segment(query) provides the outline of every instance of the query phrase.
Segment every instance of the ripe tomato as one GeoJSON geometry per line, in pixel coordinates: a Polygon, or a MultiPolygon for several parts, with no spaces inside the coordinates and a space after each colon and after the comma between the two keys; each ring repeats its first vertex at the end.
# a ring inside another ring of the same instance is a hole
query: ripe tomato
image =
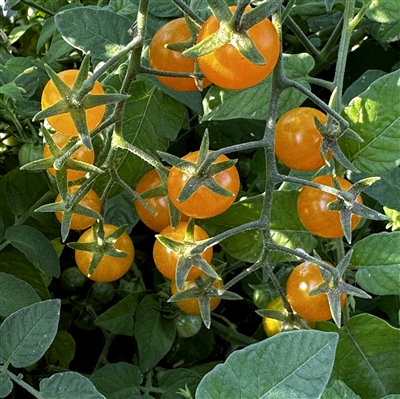
{"type": "MultiPolygon", "coordinates": [[[[332,316],[329,305],[327,293],[318,294],[310,297],[309,292],[323,282],[323,278],[317,265],[311,262],[305,262],[295,267],[295,268],[289,276],[286,287],[287,298],[293,310],[302,317],[307,320],[316,322],[330,320],[332,316]]],[[[346,302],[347,296],[345,293],[340,295],[341,308],[343,308],[346,302]]]]}
{"type": "MultiPolygon", "coordinates": [[[[157,240],[156,239],[153,249],[153,258],[156,266],[160,273],[171,280],[175,279],[177,265],[180,255],[177,253],[166,247],[157,240]]],[[[188,223],[186,222],[180,222],[176,228],[169,226],[162,230],[160,234],[175,241],[183,243],[188,223]]],[[[209,238],[208,234],[199,226],[195,225],[194,232],[194,240],[199,241],[209,238]]],[[[192,267],[188,273],[187,280],[194,279],[200,275],[202,271],[196,267],[192,267]]],[[[202,253],[202,257],[209,263],[211,262],[213,251],[212,247],[207,249],[202,253]]]]}
{"type": "MultiPolygon", "coordinates": [[[[77,136],[78,132],[72,119],[69,113],[64,113],[47,118],[48,123],[57,131],[68,136],[77,136]]],[[[61,99],[61,95],[51,79],[49,80],[43,90],[41,100],[41,108],[43,110],[55,104],[61,99]]],[[[101,121],[105,113],[106,107],[105,105],[100,105],[86,110],[86,118],[87,126],[89,131],[93,130],[101,121]]],[[[57,74],[62,81],[70,87],[72,87],[76,80],[79,72],[78,70],[65,70],[57,74]]],[[[96,81],[93,88],[89,93],[92,94],[104,94],[104,91],[100,83],[96,81]]]]}
{"type": "MultiPolygon", "coordinates": [[[[260,53],[266,60],[266,65],[255,65],[245,58],[232,44],[228,44],[210,53],[198,58],[198,63],[205,76],[213,83],[223,88],[230,89],[244,89],[252,86],[258,83],[267,77],[272,71],[276,64],[279,57],[280,49],[280,41],[276,29],[267,18],[248,29],[247,33],[260,53]]],[[[218,30],[220,25],[216,17],[213,15],[206,20],[200,31],[197,40],[197,44],[218,30]]],[[[237,7],[231,5],[230,9],[233,13],[237,7]]],[[[247,7],[246,12],[250,11],[251,7],[247,7]]]]}
{"type": "MultiPolygon", "coordinates": [[[[120,278],[128,271],[132,264],[134,257],[134,247],[131,239],[125,231],[115,242],[112,246],[124,252],[128,255],[123,258],[118,258],[106,255],[104,255],[93,274],[88,277],[88,270],[93,256],[92,252],[80,250],[75,250],[75,260],[78,267],[84,275],[97,282],[111,282],[120,278]]],[[[80,243],[92,242],[93,238],[93,228],[91,227],[81,235],[78,241],[80,243]]],[[[117,229],[117,226],[106,224],[105,223],[104,228],[105,237],[117,229]]]]}
{"type": "MultiPolygon", "coordinates": [[[[85,195],[79,203],[81,205],[87,208],[89,208],[97,212],[100,212],[101,208],[100,200],[96,192],[91,188],[85,195]]],[[[84,230],[93,225],[96,219],[82,215],[78,214],[73,214],[70,225],[70,229],[75,230],[84,230]]],[[[79,189],[80,185],[75,185],[68,188],[69,193],[72,195],[79,189]]],[[[63,217],[63,212],[56,212],[55,215],[61,224],[63,217]]],[[[60,194],[56,197],[56,202],[60,202],[62,198],[60,194]]]]}
{"type": "MultiPolygon", "coordinates": [[[[184,312],[193,315],[201,315],[198,299],[196,297],[191,299],[187,299],[180,301],[174,303],[184,312]]],[[[218,306],[222,299],[218,297],[212,297],[210,300],[210,311],[213,311],[218,306]]],[[[181,292],[187,290],[196,286],[196,282],[193,280],[188,280],[183,284],[181,292]]],[[[171,292],[173,296],[179,292],[177,288],[174,279],[171,282],[171,292]]],[[[224,285],[222,280],[215,280],[212,287],[218,288],[224,285]]]]}
{"type": "MultiPolygon", "coordinates": [[[[292,169],[302,171],[310,171],[322,167],[325,163],[320,151],[322,136],[315,125],[314,118],[315,116],[322,124],[326,124],[326,115],[316,109],[305,107],[293,109],[284,114],[278,121],[276,125],[275,138],[275,151],[276,155],[281,162],[292,169]]],[[[328,152],[328,160],[332,157],[328,152]]]]}
{"type": "MultiPolygon", "coordinates": [[[[326,208],[327,204],[338,198],[334,195],[305,185],[300,192],[297,203],[297,209],[299,217],[301,221],[308,231],[318,236],[326,238],[339,238],[345,236],[341,224],[339,211],[331,211],[326,208]]],[[[328,186],[333,187],[333,179],[331,175],[322,175],[310,180],[313,182],[328,186]]],[[[351,183],[340,177],[338,177],[339,184],[342,190],[346,191],[351,187],[351,183]]],[[[358,215],[353,214],[351,218],[351,229],[354,230],[362,218],[358,215]]],[[[361,195],[357,195],[356,201],[362,203],[361,195]]]]}
{"type": "MultiPolygon", "coordinates": [[[[72,154],[71,159],[78,161],[84,162],[89,164],[93,164],[95,156],[93,149],[89,150],[83,145],[72,154]]],[[[57,146],[61,149],[63,148],[70,138],[70,136],[67,136],[60,133],[55,133],[52,137],[57,146]]],[[[67,177],[68,181],[74,181],[79,179],[85,176],[86,172],[70,169],[67,172],[67,177]]],[[[51,153],[48,145],[46,144],[43,149],[43,158],[51,157],[51,153]]],[[[49,173],[54,176],[56,175],[54,168],[48,168],[49,173]]]]}
{"type": "MultiPolygon", "coordinates": [[[[195,68],[194,59],[183,56],[181,52],[171,50],[165,47],[166,44],[188,41],[191,36],[184,18],[178,18],[169,22],[160,28],[153,37],[150,46],[149,54],[151,67],[156,70],[172,72],[176,72],[193,73],[195,68]]],[[[194,78],[179,78],[173,77],[157,76],[158,79],[165,85],[175,90],[186,92],[198,91],[194,78]]],[[[203,87],[207,87],[210,83],[206,78],[203,82],[203,87]]]]}
{"type": "MultiPolygon", "coordinates": [[[[154,216],[138,201],[134,201],[134,205],[137,213],[142,222],[148,227],[156,232],[160,232],[165,228],[171,224],[167,196],[156,196],[158,197],[145,198],[146,203],[158,213],[154,216]]],[[[152,169],[144,175],[142,177],[139,181],[136,188],[136,193],[141,194],[149,190],[161,187],[161,180],[156,169],[152,169]]],[[[181,221],[186,221],[190,218],[182,213],[181,217],[181,221]]]]}
{"type": "MultiPolygon", "coordinates": [[[[232,196],[226,197],[213,192],[202,185],[190,198],[183,202],[178,202],[178,198],[189,177],[186,173],[176,167],[172,167],[168,177],[167,185],[168,193],[172,202],[179,211],[191,217],[201,219],[213,217],[227,210],[234,201],[239,191],[240,185],[240,181],[238,172],[235,166],[233,166],[217,174],[213,177],[216,182],[233,194],[232,196]]],[[[186,155],[181,159],[194,163],[197,161],[199,153],[197,150],[186,155]]],[[[229,159],[225,155],[220,155],[214,163],[218,163],[229,159]]]]}
{"type": "MultiPolygon", "coordinates": [[[[281,297],[277,297],[268,303],[265,309],[275,310],[280,312],[285,317],[286,321],[281,321],[276,319],[264,317],[262,321],[263,327],[265,332],[268,337],[271,337],[283,331],[288,331],[301,328],[295,322],[289,319],[289,314],[284,306],[283,301],[281,297]]],[[[310,328],[314,328],[316,323],[308,321],[307,323],[310,328]]]]}

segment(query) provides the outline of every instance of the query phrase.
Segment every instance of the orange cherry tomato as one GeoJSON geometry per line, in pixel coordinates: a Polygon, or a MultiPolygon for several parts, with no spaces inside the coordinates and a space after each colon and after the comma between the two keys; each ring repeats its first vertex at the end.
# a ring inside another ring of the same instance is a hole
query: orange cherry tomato
{"type": "MultiPolygon", "coordinates": [[[[168,193],[172,202],[179,211],[191,217],[201,219],[213,217],[227,210],[236,198],[240,187],[240,181],[238,172],[235,166],[233,166],[217,174],[213,177],[216,182],[233,194],[232,196],[222,196],[202,186],[190,197],[185,201],[179,203],[178,198],[189,177],[185,172],[176,167],[172,167],[168,177],[167,185],[168,193]]],[[[194,163],[197,161],[199,153],[197,150],[186,155],[181,159],[194,163]]],[[[220,155],[214,163],[217,163],[230,159],[224,155],[220,155]]]]}
{"type": "MultiPolygon", "coordinates": [[[[317,265],[311,262],[305,262],[295,267],[295,268],[289,276],[286,287],[287,298],[293,310],[300,316],[309,321],[319,322],[331,319],[332,317],[327,294],[323,293],[312,296],[309,295],[310,291],[315,288],[323,282],[323,278],[317,265]]],[[[346,294],[341,294],[340,297],[341,308],[343,308],[346,302],[347,296],[346,294]]]]}
{"type": "MultiPolygon", "coordinates": [[[[165,228],[171,224],[167,196],[156,196],[158,197],[145,198],[145,202],[158,213],[153,215],[138,201],[134,201],[134,205],[137,213],[142,222],[153,231],[160,232],[165,228]]],[[[152,169],[144,175],[142,177],[139,181],[136,188],[136,193],[141,194],[150,190],[161,186],[161,180],[156,169],[152,169]]],[[[189,219],[187,215],[181,214],[181,221],[186,221],[189,219]]]]}
{"type": "MultiPolygon", "coordinates": [[[[256,65],[252,63],[241,54],[232,44],[228,44],[210,53],[198,58],[198,63],[204,75],[213,83],[223,88],[230,89],[244,89],[252,86],[260,82],[268,76],[274,68],[278,60],[280,51],[280,41],[276,30],[273,24],[267,19],[265,19],[250,28],[247,33],[260,53],[266,60],[266,65],[256,65]]],[[[197,44],[208,37],[219,29],[220,23],[213,14],[206,21],[203,25],[198,35],[197,44]]],[[[231,6],[230,9],[233,13],[237,6],[231,6]]],[[[251,7],[247,7],[245,12],[251,11],[251,7]]]]}
{"type": "MultiPolygon", "coordinates": [[[[68,136],[77,136],[78,132],[72,118],[69,113],[64,113],[47,118],[48,123],[57,131],[68,136]]],[[[49,80],[43,90],[41,100],[41,108],[43,110],[57,103],[61,99],[61,95],[51,79],[49,80]]],[[[100,105],[86,110],[86,122],[89,131],[93,130],[101,121],[105,113],[106,107],[105,105],[100,105]]],[[[78,70],[65,70],[57,74],[64,83],[70,87],[72,87],[76,80],[79,72],[78,70]]],[[[89,93],[92,94],[104,94],[104,91],[100,83],[96,81],[93,88],[89,93]]]]}
{"type": "MultiPolygon", "coordinates": [[[[194,59],[183,56],[181,52],[172,50],[166,48],[166,44],[184,42],[190,39],[190,33],[184,18],[179,18],[170,21],[159,29],[153,37],[150,46],[150,64],[152,68],[161,71],[176,72],[193,73],[195,69],[194,59]]],[[[175,90],[185,92],[197,91],[198,88],[193,78],[185,78],[158,76],[156,77],[165,85],[175,90]]],[[[207,79],[203,79],[203,87],[207,87],[210,83],[207,79]]]]}
{"type": "MultiPolygon", "coordinates": [[[[326,115],[320,111],[312,108],[304,107],[299,107],[291,110],[284,114],[278,121],[276,125],[275,138],[275,151],[276,155],[281,162],[292,169],[302,171],[310,171],[324,166],[325,162],[321,154],[320,149],[322,141],[322,136],[315,125],[314,116],[324,125],[326,122],[326,115]]],[[[327,158],[330,159],[332,155],[329,151],[327,158]]]]}
{"type": "MultiPolygon", "coordinates": [[[[85,195],[79,203],[81,205],[87,208],[89,208],[97,212],[100,212],[101,208],[100,200],[96,192],[91,188],[85,195]]],[[[96,219],[82,215],[78,214],[74,214],[71,219],[70,229],[75,230],[84,230],[93,225],[96,219]]],[[[79,189],[80,185],[75,185],[68,188],[69,193],[72,195],[79,189]]],[[[63,217],[63,212],[56,212],[55,215],[61,224],[63,217]]],[[[56,197],[56,202],[60,202],[62,198],[60,194],[56,197]]]]}
{"type": "MultiPolygon", "coordinates": [[[[157,240],[156,239],[153,249],[153,258],[156,266],[160,273],[171,280],[175,279],[177,265],[180,255],[177,253],[166,247],[157,240]]],[[[180,222],[176,228],[169,226],[162,230],[160,234],[175,241],[183,243],[188,223],[186,222],[180,222]]],[[[208,234],[199,226],[195,225],[194,232],[194,237],[195,241],[200,241],[209,238],[208,234]]],[[[194,279],[200,275],[202,271],[193,265],[189,272],[187,279],[194,279]]],[[[202,257],[209,263],[211,262],[213,251],[211,246],[202,253],[202,257]]]]}
{"type": "MultiPolygon", "coordinates": [[[[345,236],[341,224],[339,211],[334,211],[328,210],[326,205],[338,198],[335,195],[321,191],[321,190],[307,186],[304,186],[300,192],[297,203],[297,209],[300,220],[308,231],[315,235],[326,238],[339,238],[345,236]]],[[[321,175],[310,181],[327,186],[333,187],[333,179],[331,175],[321,175]]],[[[338,176],[339,184],[342,190],[346,191],[352,186],[350,182],[338,176]]],[[[355,229],[361,220],[361,216],[353,214],[351,218],[351,230],[355,229]]],[[[356,201],[362,203],[361,195],[357,195],[356,201]]]]}
{"type": "MultiPolygon", "coordinates": [[[[89,150],[83,145],[72,154],[71,159],[72,159],[90,164],[94,163],[95,154],[93,149],[89,150]]],[[[57,146],[61,149],[67,143],[71,136],[67,136],[60,133],[55,133],[52,137],[57,146]]],[[[74,181],[79,179],[85,176],[86,172],[70,169],[67,172],[67,181],[74,181]]],[[[48,145],[46,144],[43,149],[43,158],[51,157],[51,153],[48,145]]],[[[52,168],[47,168],[49,173],[54,176],[56,175],[56,171],[52,168]]]]}
{"type": "MultiPolygon", "coordinates": [[[[128,255],[122,258],[118,258],[106,255],[103,256],[93,274],[88,277],[88,270],[93,256],[92,252],[80,250],[75,250],[75,259],[78,267],[84,275],[97,282],[112,282],[122,277],[131,267],[134,257],[134,247],[131,239],[125,231],[115,242],[112,246],[124,252],[128,255]]],[[[80,243],[85,243],[92,242],[93,238],[93,226],[81,235],[78,241],[80,243]]],[[[104,228],[105,236],[109,235],[119,227],[105,223],[104,228]]]]}

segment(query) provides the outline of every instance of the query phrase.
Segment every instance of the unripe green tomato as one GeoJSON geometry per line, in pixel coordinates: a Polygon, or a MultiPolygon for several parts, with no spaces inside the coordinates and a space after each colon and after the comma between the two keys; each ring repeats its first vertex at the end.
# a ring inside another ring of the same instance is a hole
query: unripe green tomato
{"type": "Polygon", "coordinates": [[[271,294],[269,291],[260,289],[255,289],[253,292],[253,301],[256,306],[260,309],[265,309],[271,300],[272,298],[271,294]]]}
{"type": "Polygon", "coordinates": [[[74,323],[77,326],[81,329],[85,331],[90,331],[95,329],[98,327],[94,324],[94,320],[93,318],[86,308],[86,307],[79,304],[75,304],[77,305],[74,305],[71,311],[71,316],[74,323]]]}
{"type": "Polygon", "coordinates": [[[74,291],[80,288],[82,288],[88,279],[87,277],[83,275],[77,267],[71,267],[64,270],[61,276],[60,282],[63,289],[70,291],[74,291]]]}
{"type": "Polygon", "coordinates": [[[94,282],[91,289],[91,299],[95,301],[100,304],[105,304],[109,302],[113,299],[115,292],[115,288],[113,284],[109,282],[94,282]]]}
{"type": "Polygon", "coordinates": [[[202,325],[202,317],[181,312],[175,317],[174,320],[178,336],[184,338],[188,338],[193,336],[198,333],[202,325]]]}
{"type": "Polygon", "coordinates": [[[21,146],[21,147],[18,154],[19,161],[21,166],[22,166],[28,163],[41,159],[43,156],[43,145],[40,143],[35,144],[31,143],[26,143],[21,146]]]}

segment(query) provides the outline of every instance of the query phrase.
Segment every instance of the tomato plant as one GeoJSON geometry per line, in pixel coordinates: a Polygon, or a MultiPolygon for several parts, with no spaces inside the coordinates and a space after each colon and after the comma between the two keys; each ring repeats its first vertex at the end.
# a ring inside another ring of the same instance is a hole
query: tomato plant
{"type": "MultiPolygon", "coordinates": [[[[280,161],[292,169],[302,171],[310,171],[322,167],[325,163],[320,151],[320,147],[322,142],[322,137],[315,124],[314,117],[318,119],[322,124],[326,124],[326,115],[317,109],[306,107],[299,107],[286,112],[278,121],[276,125],[275,136],[275,153],[280,161]]],[[[328,160],[332,157],[328,152],[328,160]]]]}
{"type": "MultiPolygon", "coordinates": [[[[183,56],[180,52],[169,49],[165,46],[169,44],[185,42],[190,39],[190,33],[184,18],[178,18],[170,21],[161,27],[152,38],[150,45],[150,52],[149,57],[151,67],[157,70],[163,71],[192,73],[196,72],[194,59],[183,56]]],[[[157,78],[165,85],[175,90],[185,92],[189,92],[198,90],[196,83],[194,78],[158,76],[157,78]]],[[[204,88],[210,84],[206,78],[202,84],[204,88]]]]}
{"type": "MultiPolygon", "coordinates": [[[[100,200],[96,192],[91,188],[84,196],[79,203],[81,205],[97,212],[100,212],[101,207],[100,200]]],[[[74,214],[71,219],[70,225],[70,229],[75,230],[84,230],[91,226],[96,220],[96,219],[86,216],[78,214],[74,214]]],[[[68,188],[69,194],[72,195],[81,187],[78,185],[73,185],[68,188]]],[[[63,212],[56,212],[55,214],[60,223],[62,222],[63,218],[63,212]]],[[[56,197],[56,202],[61,202],[62,198],[60,194],[56,197]]]]}
{"type": "MultiPolygon", "coordinates": [[[[69,113],[63,113],[58,115],[52,116],[47,118],[48,123],[58,132],[68,136],[78,136],[78,131],[69,113]]],[[[49,80],[43,90],[41,100],[41,106],[43,110],[52,106],[61,100],[61,96],[53,81],[49,80]]],[[[100,105],[86,110],[86,122],[89,131],[93,130],[102,120],[106,109],[105,105],[100,105]]],[[[78,74],[78,70],[71,69],[63,71],[57,74],[67,86],[72,87],[77,79],[78,74]]],[[[89,93],[98,95],[105,94],[100,82],[96,81],[93,88],[89,93]]]]}
{"type": "MultiPolygon", "coordinates": [[[[96,252],[93,252],[81,250],[75,250],[75,260],[78,267],[84,275],[97,282],[112,282],[122,277],[131,267],[134,257],[134,247],[131,239],[125,231],[113,244],[113,247],[127,254],[125,255],[127,256],[119,258],[107,255],[103,255],[95,270],[90,276],[88,272],[93,256],[100,254],[101,256],[101,244],[96,252]]],[[[91,228],[85,231],[79,238],[78,243],[90,243],[93,239],[93,226],[91,228]]],[[[115,231],[118,227],[108,224],[104,224],[104,232],[105,236],[109,235],[115,231]]]]}
{"type": "MultiPolygon", "coordinates": [[[[159,240],[156,240],[153,248],[153,257],[155,265],[162,275],[172,280],[175,280],[177,264],[181,255],[177,252],[176,252],[162,244],[159,240]]],[[[184,243],[188,224],[187,222],[180,222],[175,228],[168,226],[159,233],[159,234],[177,242],[184,243]]],[[[192,245],[196,242],[209,238],[209,237],[205,230],[195,224],[194,229],[194,237],[193,235],[194,242],[185,242],[188,244],[192,245]]],[[[197,277],[202,273],[201,270],[194,266],[192,266],[187,277],[189,280],[197,277]]],[[[202,253],[202,257],[209,263],[211,262],[213,252],[213,248],[208,248],[202,253]]]]}
{"type": "MultiPolygon", "coordinates": [[[[135,201],[134,204],[136,211],[139,217],[144,224],[151,229],[157,232],[161,232],[165,228],[171,224],[168,201],[166,195],[158,195],[150,197],[146,197],[145,200],[148,205],[158,213],[156,215],[152,215],[150,211],[145,208],[139,201],[135,201]]],[[[136,187],[136,192],[139,194],[143,194],[150,190],[158,188],[161,186],[161,180],[156,169],[153,169],[142,176],[136,187]]],[[[188,219],[187,215],[181,214],[181,221],[187,221],[188,219]]]]}
{"type": "MultiPolygon", "coordinates": [[[[279,55],[280,41],[276,29],[268,19],[265,19],[250,28],[247,33],[257,49],[266,61],[265,65],[258,65],[254,64],[247,59],[237,50],[233,44],[228,44],[208,54],[202,56],[197,59],[201,70],[208,79],[213,83],[223,88],[236,90],[250,87],[258,83],[267,77],[272,71],[278,59],[279,55]]],[[[199,33],[197,41],[198,43],[207,38],[218,30],[220,26],[219,22],[213,14],[206,20],[199,33]]],[[[235,6],[230,7],[231,12],[237,10],[235,6]]],[[[245,10],[250,11],[251,7],[245,10]]]]}
{"type": "MultiPolygon", "coordinates": [[[[315,288],[323,282],[323,279],[318,267],[315,263],[305,262],[294,268],[287,281],[286,290],[288,300],[293,310],[306,320],[311,321],[325,321],[331,319],[332,315],[329,304],[327,294],[321,293],[313,296],[309,295],[310,291],[315,288]]],[[[346,294],[340,294],[340,303],[342,309],[346,302],[347,296],[346,294]]]]}
{"type": "MultiPolygon", "coordinates": [[[[181,202],[179,200],[179,196],[190,177],[188,173],[174,166],[169,173],[167,185],[168,193],[172,202],[180,212],[191,217],[201,219],[213,217],[223,212],[229,208],[234,201],[239,191],[240,185],[240,180],[238,172],[235,165],[214,175],[213,179],[221,186],[233,194],[229,196],[224,196],[214,192],[204,186],[200,186],[196,192],[186,200],[181,202]]],[[[181,159],[193,163],[197,161],[199,153],[196,151],[186,155],[181,159]]],[[[224,155],[220,155],[214,163],[226,161],[229,159],[224,155]]]]}
{"type": "MultiPolygon", "coordinates": [[[[336,199],[335,195],[327,193],[313,187],[305,186],[302,189],[298,198],[297,207],[299,217],[304,226],[312,233],[318,236],[328,238],[336,238],[343,237],[344,234],[340,219],[340,215],[338,211],[333,211],[326,209],[328,204],[336,199]]],[[[328,186],[333,188],[333,179],[331,175],[322,175],[312,179],[312,182],[328,186]]],[[[342,190],[347,191],[352,186],[350,182],[340,177],[336,177],[342,190]]],[[[361,220],[361,216],[353,214],[351,218],[351,230],[355,229],[361,220]]],[[[363,203],[360,195],[356,197],[358,203],[363,203]]]]}
{"type": "MultiPolygon", "coordinates": [[[[185,299],[174,303],[184,312],[191,315],[200,315],[200,309],[199,302],[197,298],[185,299]]],[[[215,310],[220,303],[222,298],[216,297],[210,297],[210,311],[215,310]]],[[[188,280],[184,283],[181,291],[183,291],[196,287],[196,283],[194,279],[188,280]]],[[[172,296],[180,292],[177,288],[174,280],[172,280],[170,285],[172,296]]],[[[218,288],[224,285],[222,279],[220,280],[215,280],[212,287],[218,288]]]]}
{"type": "MultiPolygon", "coordinates": [[[[90,164],[94,163],[95,154],[93,148],[91,151],[82,145],[71,155],[71,159],[78,161],[84,162],[90,164]]],[[[62,134],[58,132],[54,134],[53,133],[52,138],[56,145],[61,149],[63,148],[70,138],[70,136],[62,134]]],[[[85,176],[86,172],[70,169],[67,172],[67,177],[68,181],[74,181],[79,179],[85,176]]],[[[47,158],[51,157],[51,152],[47,143],[43,148],[43,158],[47,158]]],[[[57,175],[53,167],[47,169],[50,174],[54,176],[57,175]]]]}

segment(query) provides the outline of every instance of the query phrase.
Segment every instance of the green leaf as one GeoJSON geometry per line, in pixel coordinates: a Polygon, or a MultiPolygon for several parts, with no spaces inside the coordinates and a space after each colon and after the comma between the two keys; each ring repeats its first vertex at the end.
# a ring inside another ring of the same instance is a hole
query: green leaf
{"type": "Polygon", "coordinates": [[[74,359],[76,346],[75,341],[71,334],[65,330],[59,330],[54,340],[45,355],[46,359],[49,364],[57,366],[68,369],[70,362],[74,359]]]}
{"type": "Polygon", "coordinates": [[[357,269],[356,278],[357,283],[365,290],[376,295],[389,295],[393,294],[400,295],[400,232],[395,231],[390,233],[384,232],[376,234],[372,234],[357,242],[353,247],[354,252],[351,261],[352,267],[357,269]]]}
{"type": "MultiPolygon", "coordinates": [[[[298,193],[294,191],[276,191],[273,196],[271,220],[272,237],[276,243],[293,249],[300,247],[306,252],[310,252],[316,247],[316,240],[303,226],[298,217],[296,203],[298,193]]],[[[227,230],[249,222],[256,221],[260,217],[264,195],[258,195],[258,196],[247,198],[234,203],[227,211],[222,214],[210,219],[198,221],[199,225],[205,229],[210,236],[214,236],[227,230]]],[[[263,245],[261,233],[254,229],[236,234],[222,241],[220,244],[225,251],[235,258],[248,262],[255,262],[261,253],[263,245]]],[[[294,259],[288,255],[274,251],[270,258],[272,262],[288,261],[294,259]]]]}
{"type": "MultiPolygon", "coordinates": [[[[184,105],[173,99],[155,86],[148,90],[143,82],[133,82],[129,93],[131,96],[127,101],[125,106],[123,126],[123,134],[125,139],[131,144],[158,158],[156,151],[158,150],[165,151],[168,147],[170,142],[175,140],[181,128],[185,115],[186,110],[184,105]]],[[[137,181],[139,176],[143,174],[142,170],[144,163],[139,157],[125,150],[120,150],[117,160],[118,171],[121,178],[130,185],[137,181]]],[[[104,184],[104,180],[101,175],[97,180],[97,184],[104,184]]]]}
{"type": "Polygon", "coordinates": [[[0,272],[0,316],[7,317],[16,311],[24,307],[41,301],[41,299],[34,289],[26,282],[17,278],[12,275],[0,272]]]}
{"type": "Polygon", "coordinates": [[[123,16],[107,10],[88,7],[80,8],[76,8],[62,11],[56,14],[55,21],[57,28],[61,33],[65,41],[72,46],[90,54],[93,58],[105,60],[119,52],[132,38],[129,33],[132,23],[129,19],[123,16]],[[107,21],[106,25],[103,21],[107,21]]]}
{"type": "Polygon", "coordinates": [[[13,388],[13,384],[9,376],[4,373],[0,372],[0,398],[6,398],[11,392],[13,388]]]}
{"type": "Polygon", "coordinates": [[[49,378],[42,379],[40,382],[40,393],[44,399],[106,399],[106,397],[99,393],[91,381],[87,378],[76,372],[66,372],[55,374],[49,378]]]}
{"type": "Polygon", "coordinates": [[[387,73],[380,70],[368,70],[347,88],[343,95],[343,103],[348,105],[353,98],[355,98],[367,89],[374,81],[383,76],[387,73]]]}
{"type": "Polygon", "coordinates": [[[134,321],[133,317],[135,313],[138,302],[137,294],[132,293],[121,300],[105,312],[95,319],[94,324],[111,332],[115,334],[121,334],[129,336],[134,336],[134,321]]]}
{"type": "Polygon", "coordinates": [[[366,15],[371,20],[382,23],[392,23],[400,21],[400,8],[398,3],[394,1],[380,0],[372,0],[369,5],[366,15]]]}
{"type": "Polygon", "coordinates": [[[6,0],[5,3],[4,7],[4,11],[9,11],[9,10],[20,2],[20,0],[6,0]]]}
{"type": "Polygon", "coordinates": [[[322,394],[329,379],[333,365],[338,337],[337,334],[328,334],[315,331],[294,331],[279,334],[271,338],[235,351],[228,357],[224,364],[218,365],[201,380],[196,392],[196,399],[209,399],[255,398],[274,399],[282,397],[286,399],[311,398],[318,398],[322,394]]]}
{"type": "Polygon", "coordinates": [[[351,129],[358,133],[364,141],[363,143],[356,142],[345,138],[341,139],[341,147],[346,155],[361,172],[375,176],[384,174],[389,172],[400,164],[400,159],[398,155],[398,147],[393,144],[400,141],[400,102],[392,100],[400,97],[400,86],[398,83],[400,79],[400,69],[378,79],[371,84],[367,90],[351,101],[344,111],[346,119],[349,121],[351,129]]]}
{"type": "Polygon", "coordinates": [[[159,381],[159,387],[164,391],[162,395],[161,399],[182,399],[182,395],[179,394],[179,389],[183,389],[187,386],[191,393],[193,398],[196,389],[201,379],[200,375],[193,371],[188,369],[178,368],[180,369],[175,369],[166,371],[161,377],[159,381]]]}
{"type": "Polygon", "coordinates": [[[143,371],[147,370],[155,366],[167,353],[170,349],[175,339],[175,325],[172,319],[165,318],[159,309],[159,303],[156,295],[148,295],[139,303],[136,314],[135,332],[135,336],[139,349],[140,367],[143,371]]]}
{"type": "Polygon", "coordinates": [[[20,216],[21,215],[26,211],[25,199],[22,193],[18,188],[18,187],[8,180],[6,183],[6,195],[7,203],[14,215],[20,216]]]}
{"type": "Polygon", "coordinates": [[[36,292],[42,300],[50,299],[50,295],[42,277],[42,273],[31,263],[27,259],[22,253],[13,247],[9,246],[2,250],[0,258],[0,271],[14,276],[19,279],[28,283],[36,292]]]}
{"type": "MultiPolygon", "coordinates": [[[[270,95],[272,80],[272,74],[269,77],[253,87],[243,90],[225,90],[215,86],[211,87],[208,91],[203,101],[204,113],[202,121],[226,120],[239,118],[265,120],[270,102],[270,95]]],[[[314,66],[314,61],[310,55],[303,53],[302,54],[290,55],[284,54],[284,66],[287,77],[298,81],[308,87],[310,86],[301,78],[305,78],[314,66]]],[[[305,96],[295,89],[289,89],[284,91],[279,103],[279,116],[293,108],[300,106],[305,99],[305,96]]]]}
{"type": "Polygon", "coordinates": [[[53,340],[56,334],[60,315],[60,300],[49,300],[36,303],[21,309],[6,318],[0,328],[0,335],[2,338],[0,341],[0,363],[10,363],[17,368],[30,366],[41,358],[49,347],[53,340]]]}
{"type": "MultiPolygon", "coordinates": [[[[149,13],[150,13],[155,16],[160,17],[166,18],[171,17],[181,17],[182,13],[178,7],[170,0],[158,0],[156,1],[151,1],[149,4],[149,13]]],[[[186,2],[185,3],[189,4],[191,0],[183,0],[186,2]]]]}
{"type": "Polygon", "coordinates": [[[139,396],[140,394],[139,386],[142,384],[143,376],[140,370],[137,366],[123,362],[119,362],[114,364],[107,364],[93,374],[90,379],[99,391],[109,399],[126,399],[136,395],[139,396]]]}
{"type": "MultiPolygon", "coordinates": [[[[397,373],[400,368],[400,330],[393,327],[383,320],[368,314],[360,314],[351,318],[347,324],[339,330],[339,342],[336,352],[336,358],[332,376],[341,380],[361,398],[380,399],[389,394],[400,392],[400,380],[397,373]]],[[[318,323],[319,327],[328,330],[338,331],[331,323],[318,323]]]]}
{"type": "Polygon", "coordinates": [[[39,231],[27,225],[17,225],[8,228],[6,231],[6,237],[14,247],[23,252],[28,259],[43,272],[49,276],[60,277],[60,263],[56,252],[50,241],[39,231]]]}
{"type": "Polygon", "coordinates": [[[336,380],[330,387],[326,388],[321,398],[322,399],[361,399],[360,396],[356,395],[343,381],[337,380],[336,380]]]}

